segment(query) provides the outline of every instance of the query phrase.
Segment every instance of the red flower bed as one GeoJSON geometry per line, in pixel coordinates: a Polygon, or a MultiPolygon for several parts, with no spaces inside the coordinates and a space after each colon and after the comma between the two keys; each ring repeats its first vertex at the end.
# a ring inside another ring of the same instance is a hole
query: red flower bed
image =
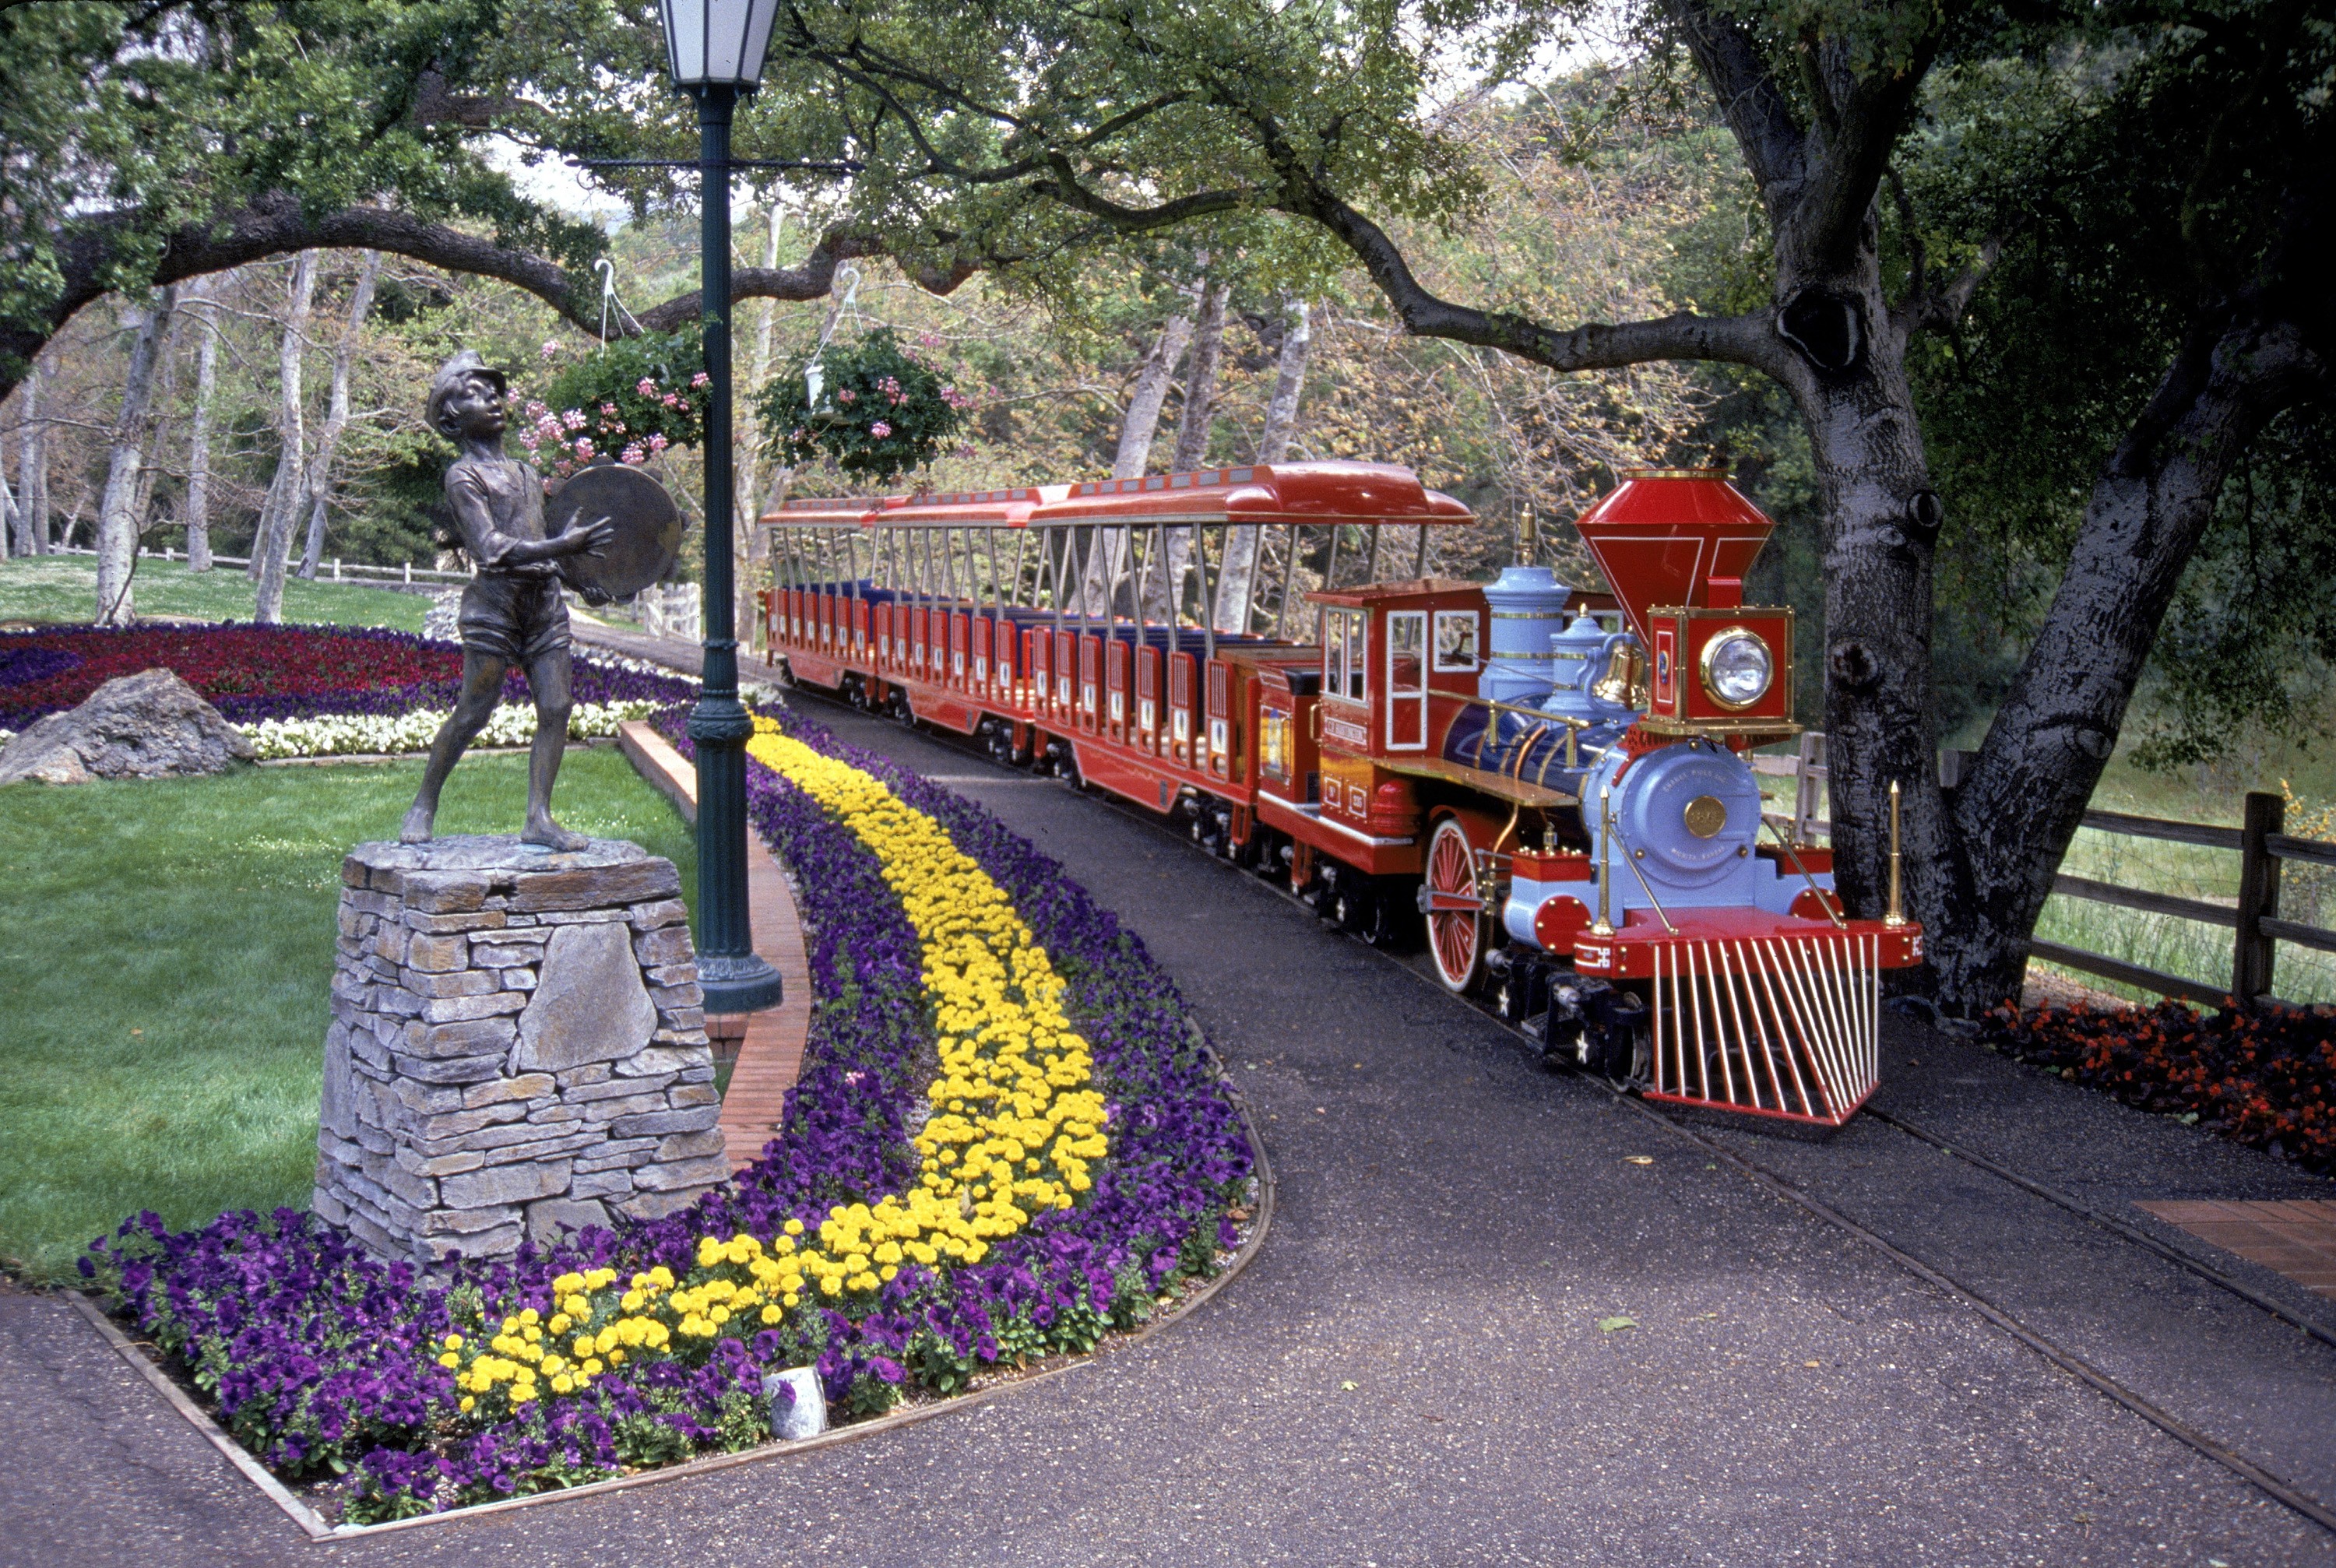
{"type": "Polygon", "coordinates": [[[77,706],[107,680],[159,667],[171,668],[235,720],[275,716],[274,704],[326,697],[343,698],[460,681],[461,649],[394,632],[282,626],[151,627],[120,630],[75,628],[0,636],[0,727],[21,728],[43,715],[77,706]],[[276,699],[266,713],[239,711],[254,698],[276,699]]]}
{"type": "Polygon", "coordinates": [[[2266,1005],[2252,1011],[2203,1012],[2169,999],[2153,1008],[2044,1008],[2027,1013],[2008,1006],[1989,1016],[1983,1037],[2015,1057],[2059,1070],[2064,1077],[2107,1091],[2129,1105],[2160,1114],[2190,1115],[2230,1138],[2295,1160],[2317,1173],[2336,1170],[2336,1009],[2266,1005]]]}

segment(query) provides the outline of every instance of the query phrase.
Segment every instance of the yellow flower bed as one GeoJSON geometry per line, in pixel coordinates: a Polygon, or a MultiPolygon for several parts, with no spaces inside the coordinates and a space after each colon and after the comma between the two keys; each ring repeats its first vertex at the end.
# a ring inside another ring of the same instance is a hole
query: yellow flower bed
{"type": "Polygon", "coordinates": [[[1067,1208],[1091,1183],[1087,1166],[1106,1153],[1104,1097],[1092,1086],[1091,1053],[1061,1011],[1064,984],[1003,891],[934,820],[907,805],[879,780],[781,734],[764,719],[747,751],[833,813],[873,852],[922,943],[923,983],[935,1006],[940,1073],[927,1091],[935,1109],[915,1141],[924,1164],[919,1186],[904,1195],[834,1210],[820,1228],[818,1249],[805,1251],[806,1269],[828,1295],[888,1280],[905,1257],[930,1265],[943,1255],[978,1262],[991,1240],[1016,1233],[1042,1208],[1067,1208]]]}
{"type": "Polygon", "coordinates": [[[612,1270],[562,1275],[553,1285],[558,1308],[548,1318],[530,1308],[470,1336],[447,1334],[438,1360],[456,1371],[462,1408],[493,1417],[543,1396],[583,1391],[606,1369],[636,1357],[677,1355],[780,1321],[811,1292],[826,1300],[874,1291],[906,1262],[978,1261],[996,1240],[1015,1234],[1043,1209],[1069,1207],[1092,1184],[1088,1166],[1107,1153],[1103,1096],[1093,1086],[1090,1050],[1061,1009],[1064,984],[1001,889],[933,822],[868,774],[812,750],[761,719],[747,751],[833,813],[872,851],[922,945],[922,981],[935,1010],[939,1073],[926,1091],[934,1109],[915,1140],[923,1164],[918,1185],[905,1193],[832,1208],[811,1238],[796,1220],[768,1245],[749,1235],[702,1238],[686,1282],[661,1266],[619,1281],[612,1270]]]}

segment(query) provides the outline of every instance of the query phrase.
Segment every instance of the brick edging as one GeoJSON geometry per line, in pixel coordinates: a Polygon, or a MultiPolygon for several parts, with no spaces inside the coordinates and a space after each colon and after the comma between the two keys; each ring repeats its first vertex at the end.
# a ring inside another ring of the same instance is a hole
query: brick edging
{"type": "MultiPolygon", "coordinates": [[[[776,1133],[784,1109],[784,1096],[799,1076],[810,1021],[812,991],[806,951],[795,901],[778,865],[757,836],[748,833],[748,890],[754,951],[781,973],[784,989],[780,1006],[744,1017],[744,1037],[725,1093],[720,1123],[733,1171],[752,1163],[776,1133]]],[[[696,822],[695,771],[654,728],[643,721],[626,721],[618,726],[618,745],[644,779],[672,802],[686,821],[696,822]]],[[[729,1020],[709,1014],[709,1034],[729,1020]]]]}

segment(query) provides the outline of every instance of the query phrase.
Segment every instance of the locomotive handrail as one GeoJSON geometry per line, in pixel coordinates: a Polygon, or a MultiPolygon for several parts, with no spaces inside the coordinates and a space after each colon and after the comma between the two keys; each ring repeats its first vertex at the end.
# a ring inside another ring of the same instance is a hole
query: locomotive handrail
{"type": "Polygon", "coordinates": [[[1633,872],[1655,911],[1670,934],[1679,935],[1679,928],[1672,922],[1637,862],[1638,857],[1619,828],[1614,827],[1610,813],[1605,820],[1605,831],[1625,852],[1624,862],[1633,872]]]}
{"type": "Polygon", "coordinates": [[[1761,825],[1767,827],[1776,839],[1784,852],[1805,881],[1837,929],[1846,929],[1846,920],[1836,907],[1837,900],[1826,898],[1825,891],[1818,888],[1791,841],[1764,814],[1761,819],[1761,825]]]}

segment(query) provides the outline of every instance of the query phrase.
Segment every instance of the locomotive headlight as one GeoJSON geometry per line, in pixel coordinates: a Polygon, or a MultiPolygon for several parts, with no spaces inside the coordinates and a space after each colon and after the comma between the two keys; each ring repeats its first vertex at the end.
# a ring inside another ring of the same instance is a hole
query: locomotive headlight
{"type": "Polygon", "coordinates": [[[1708,694],[1723,707],[1737,711],[1757,703],[1769,691],[1774,677],[1774,657],[1766,641],[1747,628],[1731,627],[1715,635],[1705,644],[1700,659],[1702,682],[1708,694]]]}

